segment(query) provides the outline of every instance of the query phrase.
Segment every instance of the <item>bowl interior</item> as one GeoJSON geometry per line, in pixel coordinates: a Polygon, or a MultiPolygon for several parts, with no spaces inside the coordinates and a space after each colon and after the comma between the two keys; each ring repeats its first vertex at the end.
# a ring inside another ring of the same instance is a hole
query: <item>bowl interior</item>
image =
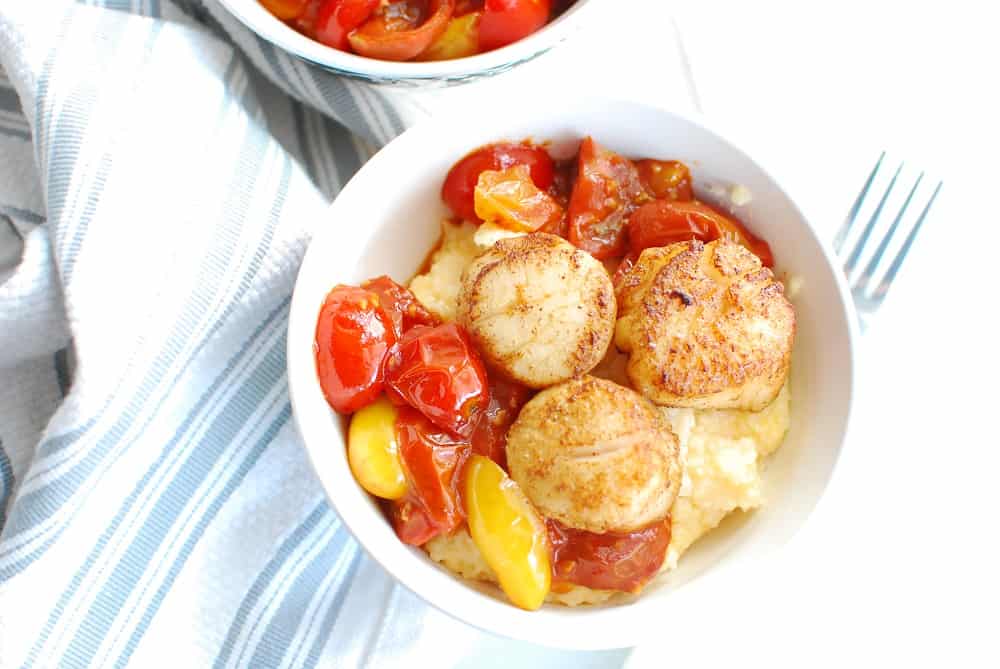
{"type": "Polygon", "coordinates": [[[546,50],[566,37],[582,20],[600,20],[584,17],[594,13],[598,6],[614,4],[605,0],[578,0],[559,17],[531,35],[503,48],[464,58],[444,61],[414,62],[395,62],[367,58],[328,47],[301,34],[273,16],[256,0],[220,0],[230,13],[262,38],[303,59],[346,75],[354,74],[377,81],[434,80],[459,81],[472,75],[503,71],[546,50]]]}
{"type": "Polygon", "coordinates": [[[634,103],[603,100],[540,101],[528,111],[460,112],[437,117],[404,133],[364,166],[338,197],[306,254],[293,299],[289,339],[289,376],[296,417],[307,449],[332,503],[361,544],[396,578],[427,601],[466,622],[505,636],[571,648],[610,648],[630,645],[667,624],[668,617],[688,614],[729,600],[751,562],[767,558],[799,529],[819,499],[831,475],[848,426],[853,378],[853,327],[846,289],[826,250],[795,205],[765,171],[721,136],[682,116],[634,103]],[[493,588],[473,588],[432,563],[422,552],[400,544],[375,504],[352,479],[345,455],[343,422],[325,404],[311,358],[315,319],[326,292],[336,283],[356,283],[385,272],[403,283],[415,273],[437,238],[445,210],[439,198],[440,183],[451,164],[474,147],[499,139],[551,141],[554,153],[569,152],[588,134],[627,156],[679,159],[689,163],[696,184],[745,185],[754,198],[738,211],[754,232],[768,240],[777,260],[776,271],[800,278],[802,288],[794,298],[798,325],[792,376],[792,426],[781,449],[768,461],[764,475],[767,501],[758,512],[736,514],[686,552],[677,569],[647,588],[641,598],[605,606],[572,609],[549,605],[532,614],[507,604],[493,588]]]}

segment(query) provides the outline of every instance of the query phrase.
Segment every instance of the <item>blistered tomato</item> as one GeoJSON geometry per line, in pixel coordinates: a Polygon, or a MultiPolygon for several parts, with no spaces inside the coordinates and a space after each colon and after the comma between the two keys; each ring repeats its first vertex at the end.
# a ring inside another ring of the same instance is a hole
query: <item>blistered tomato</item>
{"type": "Polygon", "coordinates": [[[417,409],[435,424],[460,436],[470,436],[481,414],[488,407],[489,397],[485,367],[462,327],[453,323],[432,327],[416,327],[406,333],[387,358],[385,368],[386,382],[407,404],[417,409]]]}
{"type": "Polygon", "coordinates": [[[396,434],[409,488],[403,499],[395,503],[392,518],[398,536],[407,544],[420,545],[438,534],[451,532],[461,525],[466,515],[459,499],[460,471],[470,451],[469,442],[437,427],[418,411],[409,407],[400,407],[396,422],[396,434]]]}
{"type": "Polygon", "coordinates": [[[641,184],[637,168],[633,162],[599,145],[592,138],[586,137],[581,144],[578,159],[578,172],[571,196],[567,213],[568,225],[568,240],[579,248],[590,253],[598,260],[623,255],[626,249],[626,234],[625,227],[628,216],[638,204],[652,199],[641,184]]]}
{"type": "Polygon", "coordinates": [[[694,197],[692,187],[690,173],[686,165],[678,161],[662,161],[650,159],[636,161],[636,166],[642,183],[646,190],[656,198],[673,200],[690,201],[694,197]]]}
{"type": "Polygon", "coordinates": [[[540,607],[549,591],[551,582],[550,550],[545,525],[524,494],[496,463],[485,457],[474,454],[466,465],[464,495],[470,535],[486,561],[496,574],[501,587],[515,605],[528,610],[534,610],[540,607]]]}
{"type": "Polygon", "coordinates": [[[372,58],[395,61],[403,61],[413,59],[427,49],[445,30],[454,10],[454,0],[393,0],[382,5],[374,15],[348,35],[348,40],[354,51],[360,55],[372,58]]]}
{"type": "Polygon", "coordinates": [[[385,275],[367,281],[362,284],[362,288],[369,290],[378,295],[380,299],[380,304],[387,316],[391,319],[397,340],[407,331],[419,325],[437,325],[440,321],[425,308],[411,291],[397,283],[385,275]]]}
{"type": "Polygon", "coordinates": [[[328,293],[320,312],[315,337],[315,347],[317,370],[322,390],[332,408],[341,413],[351,413],[374,401],[383,390],[383,360],[396,339],[390,319],[380,307],[378,295],[370,291],[355,287],[338,285],[328,293]]]}
{"type": "Polygon", "coordinates": [[[551,0],[486,0],[483,16],[480,25],[480,48],[485,51],[502,47],[519,40],[535,32],[547,23],[551,13],[552,5],[551,0]]]}
{"type": "Polygon", "coordinates": [[[465,220],[477,221],[474,200],[474,194],[481,172],[488,170],[500,171],[518,165],[525,165],[529,168],[532,180],[539,189],[546,190],[552,186],[554,177],[554,164],[546,149],[526,144],[497,143],[479,148],[458,161],[450,170],[442,186],[442,199],[457,216],[465,220]]]}
{"type": "Polygon", "coordinates": [[[672,243],[696,239],[707,242],[722,238],[741,244],[757,255],[765,267],[773,267],[774,261],[769,245],[749,232],[741,223],[701,202],[695,201],[684,202],[678,201],[657,200],[643,205],[631,214],[628,224],[629,243],[632,255],[636,257],[646,248],[665,246],[672,243]]]}
{"type": "Polygon", "coordinates": [[[566,527],[551,519],[546,522],[553,553],[553,579],[558,583],[576,584],[595,589],[637,592],[659,571],[665,559],[671,535],[671,524],[668,516],[666,520],[631,533],[612,532],[600,534],[566,527]]]}
{"type": "Polygon", "coordinates": [[[474,206],[477,217],[486,222],[491,222],[510,230],[521,232],[532,232],[544,227],[555,225],[563,216],[562,208],[551,195],[537,187],[532,181],[529,168],[524,165],[517,165],[501,171],[488,170],[481,173],[474,194],[474,206]]]}
{"type": "Polygon", "coordinates": [[[473,452],[491,459],[506,469],[506,439],[507,431],[516,419],[521,409],[530,398],[533,391],[524,386],[498,378],[489,379],[490,397],[489,404],[475,428],[470,439],[473,452]]]}
{"type": "Polygon", "coordinates": [[[349,47],[348,35],[369,18],[379,5],[379,0],[324,0],[320,6],[312,25],[313,36],[318,41],[328,46],[346,51],[349,47]]]}
{"type": "Polygon", "coordinates": [[[375,496],[386,499],[399,499],[407,492],[407,485],[398,444],[396,423],[398,411],[386,398],[382,397],[354,413],[349,426],[348,439],[348,455],[350,468],[355,478],[364,489],[375,496]]]}

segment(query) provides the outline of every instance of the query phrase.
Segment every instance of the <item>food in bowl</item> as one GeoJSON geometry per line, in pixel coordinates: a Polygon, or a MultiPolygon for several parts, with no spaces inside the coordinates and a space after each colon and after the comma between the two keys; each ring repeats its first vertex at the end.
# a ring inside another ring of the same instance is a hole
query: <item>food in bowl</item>
{"type": "Polygon", "coordinates": [[[434,560],[461,577],[497,583],[515,605],[534,610],[547,601],[572,606],[638,594],[657,575],[674,567],[685,550],[735,509],[749,511],[763,504],[760,465],[781,443],[790,423],[788,379],[796,314],[774,274],[771,248],[732,215],[697,199],[687,166],[675,161],[629,160],[587,137],[570,160],[554,160],[545,147],[527,142],[489,144],[454,164],[442,186],[442,198],[455,216],[443,222],[441,242],[406,288],[383,276],[356,286],[337,285],[327,294],[316,329],[315,352],[320,384],[331,408],[350,417],[347,457],[357,482],[379,499],[401,541],[422,548],[434,560]]]}
{"type": "Polygon", "coordinates": [[[329,47],[371,58],[394,61],[438,61],[465,57],[500,48],[524,38],[540,29],[572,4],[572,0],[259,0],[271,14],[303,34],[329,47]]]}

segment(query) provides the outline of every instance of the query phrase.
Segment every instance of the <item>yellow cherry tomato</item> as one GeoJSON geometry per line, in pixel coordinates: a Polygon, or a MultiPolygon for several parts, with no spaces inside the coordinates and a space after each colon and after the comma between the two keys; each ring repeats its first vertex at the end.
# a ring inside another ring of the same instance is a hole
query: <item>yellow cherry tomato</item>
{"type": "Polygon", "coordinates": [[[351,419],[348,435],[348,454],[350,467],[355,478],[364,489],[375,496],[387,499],[400,499],[408,489],[399,451],[395,426],[398,411],[384,395],[372,403],[355,412],[351,419]]]}
{"type": "Polygon", "coordinates": [[[501,171],[486,170],[480,174],[474,192],[474,206],[476,215],[484,221],[491,222],[508,229],[520,232],[531,232],[543,227],[555,224],[563,215],[562,207],[547,193],[539,189],[534,183],[528,166],[522,164],[513,166],[501,171]]]}
{"type": "Polygon", "coordinates": [[[534,610],[542,606],[551,584],[550,549],[544,523],[525,495],[497,464],[485,456],[473,455],[466,465],[464,498],[470,534],[486,561],[497,575],[501,587],[512,602],[523,609],[534,610]]]}
{"type": "Polygon", "coordinates": [[[482,12],[472,12],[461,16],[450,19],[445,29],[415,60],[422,61],[432,61],[447,60],[475,55],[478,51],[478,24],[482,12]]]}

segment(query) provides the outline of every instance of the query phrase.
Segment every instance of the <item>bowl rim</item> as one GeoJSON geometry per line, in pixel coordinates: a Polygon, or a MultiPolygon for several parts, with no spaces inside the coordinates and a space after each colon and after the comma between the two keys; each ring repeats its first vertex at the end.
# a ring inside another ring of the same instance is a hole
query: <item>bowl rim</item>
{"type": "MultiPolygon", "coordinates": [[[[458,595],[459,590],[436,592],[436,584],[419,581],[410,572],[410,561],[386,560],[366,543],[367,530],[357,525],[362,518],[344,514],[330,489],[324,483],[315,454],[316,445],[310,446],[300,419],[301,394],[307,391],[301,372],[315,364],[304,360],[295,334],[305,327],[314,332],[316,305],[304,304],[299,285],[303,267],[319,262],[313,241],[322,234],[335,234],[329,226],[309,242],[297,277],[290,307],[287,352],[289,391],[296,425],[312,467],[333,509],[363,550],[398,583],[426,603],[449,616],[491,634],[552,647],[575,650],[597,650],[630,647],[662,630],[668,620],[683,620],[676,613],[685,606],[677,606],[691,589],[683,586],[674,591],[668,600],[671,604],[638,599],[633,605],[607,608],[543,609],[547,616],[561,618],[566,630],[553,636],[551,625],[531,625],[531,618],[541,612],[527,612],[479,593],[472,584],[442,568],[435,570],[470,596],[458,595]],[[608,623],[597,636],[572,631],[573,621],[589,615],[598,616],[608,623]],[[478,610],[475,616],[464,616],[470,605],[478,610]],[[635,610],[645,602],[642,616],[635,610]],[[469,599],[479,597],[474,605],[469,599]]],[[[828,270],[833,277],[840,310],[847,325],[847,405],[844,410],[844,419],[829,473],[798,528],[788,538],[782,550],[795,540],[821,503],[834,480],[855,421],[857,394],[859,325],[849,290],[829,241],[821,236],[798,202],[759,160],[750,156],[721,123],[708,122],[702,114],[679,112],[664,106],[618,96],[575,95],[571,104],[551,93],[542,108],[575,108],[581,104],[631,105],[691,123],[724,143],[730,150],[748,159],[789,203],[821,251],[828,270]]],[[[368,172],[377,172],[382,164],[394,159],[399,146],[405,148],[415,135],[447,129],[450,118],[466,116],[473,103],[467,103],[418,122],[372,156],[344,186],[327,211],[333,211],[345,193],[355,190],[368,172]]],[[[727,570],[713,572],[710,587],[728,599],[749,581],[739,578],[755,560],[751,558],[732,563],[727,570]]],[[[705,598],[704,578],[698,592],[705,598]]],[[[497,137],[503,137],[503,129],[497,129],[497,137]]],[[[525,118],[531,112],[525,112],[516,116],[525,118]]]]}
{"type": "Polygon", "coordinates": [[[369,58],[338,50],[315,41],[296,31],[272,15],[255,0],[219,0],[220,4],[244,26],[263,39],[283,51],[338,74],[376,81],[455,81],[478,75],[486,75],[501,72],[540,55],[565,39],[601,6],[611,0],[578,0],[561,15],[534,33],[509,45],[472,56],[442,61],[392,61],[369,58]]]}

